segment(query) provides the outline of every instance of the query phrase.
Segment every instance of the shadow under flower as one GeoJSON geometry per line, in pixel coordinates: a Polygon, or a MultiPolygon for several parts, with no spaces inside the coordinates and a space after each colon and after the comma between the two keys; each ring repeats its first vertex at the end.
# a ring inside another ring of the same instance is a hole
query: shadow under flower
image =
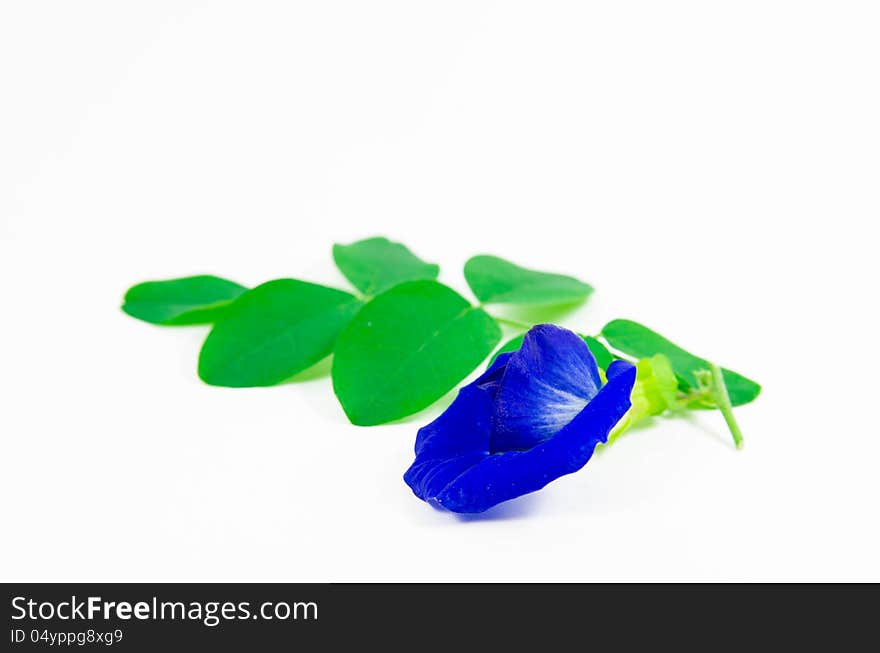
{"type": "Polygon", "coordinates": [[[542,500],[538,493],[533,493],[518,497],[492,507],[481,513],[453,513],[458,521],[463,522],[505,521],[526,518],[535,511],[542,500]]]}

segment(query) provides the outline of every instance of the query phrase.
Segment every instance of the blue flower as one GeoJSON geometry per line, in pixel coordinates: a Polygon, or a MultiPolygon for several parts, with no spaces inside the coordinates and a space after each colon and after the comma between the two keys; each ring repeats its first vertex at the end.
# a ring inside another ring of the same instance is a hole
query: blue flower
{"type": "Polygon", "coordinates": [[[403,477],[417,497],[436,507],[460,513],[479,513],[497,504],[540,489],[558,477],[575,472],[587,463],[598,443],[607,441],[608,434],[630,407],[630,395],[637,374],[633,364],[617,360],[607,369],[607,382],[603,387],[595,359],[584,341],[573,332],[547,323],[532,328],[526,335],[518,352],[500,355],[480,378],[461,389],[453,404],[433,422],[419,430],[415,446],[416,459],[403,477]]]}

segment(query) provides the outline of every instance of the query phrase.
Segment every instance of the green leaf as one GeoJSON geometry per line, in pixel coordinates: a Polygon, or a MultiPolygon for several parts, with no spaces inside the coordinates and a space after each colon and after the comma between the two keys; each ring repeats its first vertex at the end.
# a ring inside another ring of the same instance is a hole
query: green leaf
{"type": "Polygon", "coordinates": [[[265,283],[245,293],[229,307],[223,318],[214,327],[203,344],[199,360],[199,375],[207,384],[230,387],[247,387],[275,385],[308,368],[330,354],[338,335],[363,304],[350,293],[319,285],[291,279],[280,279],[265,283]]]}
{"type": "Polygon", "coordinates": [[[495,303],[541,305],[566,304],[582,301],[592,292],[591,286],[569,276],[529,270],[497,257],[484,255],[472,257],[464,266],[464,274],[467,282],[477,298],[484,303],[495,303]]]}
{"type": "Polygon", "coordinates": [[[605,346],[595,338],[591,336],[582,336],[595,358],[598,366],[601,370],[606,371],[609,366],[613,362],[614,358],[605,346]]]}
{"type": "MultiPolygon", "coordinates": [[[[640,324],[629,320],[618,319],[610,322],[602,329],[602,335],[613,348],[637,358],[647,358],[657,354],[662,354],[668,358],[677,377],[688,389],[697,387],[695,372],[710,369],[710,364],[707,360],[694,355],[678,346],[659,334],[640,324]]],[[[755,399],[761,391],[761,385],[731,370],[723,369],[722,373],[732,405],[736,406],[748,403],[755,399]]]]}
{"type": "Polygon", "coordinates": [[[435,281],[421,280],[397,285],[369,302],[339,336],[334,355],[332,374],[334,389],[350,421],[358,425],[376,425],[407,416],[427,407],[454,387],[488,356],[501,337],[501,331],[496,322],[483,310],[472,306],[453,290],[435,281]]]}
{"type": "Polygon", "coordinates": [[[229,280],[209,275],[202,275],[168,280],[144,282],[131,287],[126,293],[122,310],[133,317],[153,324],[166,325],[185,325],[208,324],[219,318],[230,303],[248,289],[229,280]]]}
{"type": "Polygon", "coordinates": [[[337,266],[347,279],[359,290],[367,295],[374,296],[402,282],[426,279],[435,280],[439,273],[439,266],[419,259],[405,246],[382,237],[374,237],[347,245],[335,244],[333,248],[333,257],[337,266]]]}
{"type": "MultiPolygon", "coordinates": [[[[613,357],[604,345],[593,337],[589,336],[581,336],[584,340],[595,357],[598,366],[601,370],[605,371],[614,359],[613,357]]],[[[490,366],[500,354],[517,351],[521,347],[525,334],[521,334],[508,341],[498,349],[494,353],[489,363],[490,366]]]]}

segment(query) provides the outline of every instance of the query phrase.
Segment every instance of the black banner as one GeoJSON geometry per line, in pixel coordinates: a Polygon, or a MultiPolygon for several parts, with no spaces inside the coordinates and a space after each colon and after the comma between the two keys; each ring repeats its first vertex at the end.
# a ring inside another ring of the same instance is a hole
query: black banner
{"type": "Polygon", "coordinates": [[[467,650],[480,640],[494,646],[526,643],[579,642],[585,651],[598,641],[611,642],[616,648],[693,641],[714,650],[713,642],[755,642],[750,633],[760,633],[760,642],[786,644],[800,639],[815,644],[824,636],[838,645],[845,641],[874,646],[873,624],[880,607],[878,586],[869,585],[498,585],[265,584],[5,584],[6,651],[79,649],[136,651],[217,650],[290,650],[301,644],[320,647],[402,643],[415,650],[443,645],[467,650]]]}

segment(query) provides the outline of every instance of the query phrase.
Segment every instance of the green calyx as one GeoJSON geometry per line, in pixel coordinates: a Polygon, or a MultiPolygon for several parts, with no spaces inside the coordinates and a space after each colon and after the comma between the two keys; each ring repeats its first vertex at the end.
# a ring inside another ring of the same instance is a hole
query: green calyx
{"type": "Polygon", "coordinates": [[[659,415],[678,406],[678,380],[667,357],[661,354],[657,354],[651,357],[639,360],[636,365],[636,381],[631,394],[631,407],[609,436],[609,444],[629,428],[649,417],[659,415]]]}
{"type": "Polygon", "coordinates": [[[677,400],[677,394],[678,382],[668,358],[660,353],[651,357],[638,361],[636,381],[631,398],[635,412],[640,418],[657,415],[674,406],[677,400]]]}
{"type": "Polygon", "coordinates": [[[686,393],[681,392],[679,380],[674,371],[670,360],[662,354],[657,354],[651,357],[639,360],[636,365],[636,381],[631,394],[631,407],[611,433],[608,440],[609,444],[631,427],[649,417],[660,415],[668,410],[675,412],[691,408],[716,408],[721,412],[732,435],[737,449],[741,449],[744,443],[742,433],[734,414],[730,398],[721,368],[709,361],[707,370],[696,370],[694,374],[696,389],[686,393]]]}

